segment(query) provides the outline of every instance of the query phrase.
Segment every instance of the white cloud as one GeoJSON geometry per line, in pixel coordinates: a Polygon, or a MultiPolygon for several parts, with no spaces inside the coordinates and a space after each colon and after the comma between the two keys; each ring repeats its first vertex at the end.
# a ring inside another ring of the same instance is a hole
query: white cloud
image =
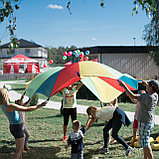
{"type": "Polygon", "coordinates": [[[94,41],[98,40],[97,39],[93,37],[92,40],[94,41]]]}
{"type": "Polygon", "coordinates": [[[47,6],[47,8],[56,9],[63,9],[63,7],[59,5],[54,4],[56,5],[51,4],[47,6]]]}

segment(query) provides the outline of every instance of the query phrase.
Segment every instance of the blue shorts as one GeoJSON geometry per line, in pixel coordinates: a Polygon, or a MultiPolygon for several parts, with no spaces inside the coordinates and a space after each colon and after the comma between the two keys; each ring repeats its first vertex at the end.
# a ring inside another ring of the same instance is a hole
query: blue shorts
{"type": "Polygon", "coordinates": [[[146,147],[150,147],[150,140],[149,142],[150,138],[150,134],[152,130],[153,126],[154,128],[154,123],[146,123],[139,121],[139,144],[141,148],[146,147]]]}

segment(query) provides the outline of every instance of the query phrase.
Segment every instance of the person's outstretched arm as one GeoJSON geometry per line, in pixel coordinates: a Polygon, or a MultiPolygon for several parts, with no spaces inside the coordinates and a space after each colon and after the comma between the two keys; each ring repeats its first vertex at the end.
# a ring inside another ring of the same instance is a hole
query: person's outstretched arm
{"type": "Polygon", "coordinates": [[[89,115],[87,121],[85,125],[86,129],[88,130],[90,123],[91,123],[92,117],[93,116],[89,115]]]}
{"type": "Polygon", "coordinates": [[[143,80],[142,79],[142,83],[144,86],[148,86],[148,82],[143,80]]]}
{"type": "Polygon", "coordinates": [[[17,111],[32,111],[42,107],[46,105],[47,104],[46,100],[45,102],[43,102],[40,104],[33,106],[27,107],[12,103],[9,104],[6,109],[7,109],[8,112],[11,112],[16,110],[17,111]]]}
{"type": "Polygon", "coordinates": [[[114,100],[110,102],[110,106],[112,104],[114,106],[118,106],[118,99],[116,97],[114,100]]]}
{"type": "Polygon", "coordinates": [[[130,100],[134,103],[137,103],[137,99],[131,98],[129,96],[130,100]]]}
{"type": "Polygon", "coordinates": [[[82,87],[83,83],[81,81],[76,87],[76,91],[77,91],[82,87]]]}
{"type": "MultiPolygon", "coordinates": [[[[88,122],[89,122],[86,128],[88,131],[89,128],[93,126],[94,122],[96,122],[96,120],[95,119],[91,117],[91,118],[90,120],[88,116],[88,122]]],[[[87,124],[87,123],[86,122],[86,124],[87,124]]]]}
{"type": "Polygon", "coordinates": [[[119,84],[122,88],[123,87],[127,94],[129,98],[133,99],[137,99],[137,95],[132,92],[125,84],[124,82],[120,81],[119,84]]]}

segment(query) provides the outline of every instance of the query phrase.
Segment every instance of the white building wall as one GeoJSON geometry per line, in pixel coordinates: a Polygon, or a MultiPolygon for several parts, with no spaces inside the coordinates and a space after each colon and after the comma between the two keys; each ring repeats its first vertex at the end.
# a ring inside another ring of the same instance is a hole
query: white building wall
{"type": "Polygon", "coordinates": [[[41,57],[41,53],[39,52],[39,48],[31,48],[30,51],[29,56],[34,57],[41,57]]]}
{"type": "MultiPolygon", "coordinates": [[[[11,54],[13,55],[11,56],[17,56],[15,55],[21,54],[25,56],[37,57],[41,57],[46,58],[48,57],[48,53],[47,52],[44,48],[40,47],[38,48],[19,48],[15,49],[15,52],[11,54]],[[30,53],[26,53],[26,49],[29,49],[30,51],[30,53]]],[[[5,56],[5,58],[10,57],[10,56],[11,55],[6,53],[11,51],[8,49],[2,49],[2,55],[3,59],[5,56]]]]}
{"type": "Polygon", "coordinates": [[[127,54],[123,54],[119,53],[121,54],[101,54],[99,57],[99,62],[101,59],[101,62],[123,73],[127,73],[134,76],[138,79],[149,79],[156,78],[156,77],[158,74],[158,69],[153,60],[148,54],[135,54],[131,53],[127,54]]]}

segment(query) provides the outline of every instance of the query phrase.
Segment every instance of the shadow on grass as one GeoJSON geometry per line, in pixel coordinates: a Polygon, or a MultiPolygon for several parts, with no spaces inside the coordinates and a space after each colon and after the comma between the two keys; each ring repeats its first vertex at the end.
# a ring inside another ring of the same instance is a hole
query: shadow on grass
{"type": "MultiPolygon", "coordinates": [[[[93,145],[97,144],[101,144],[99,143],[103,142],[103,140],[99,140],[99,141],[93,143],[93,145]]],[[[88,145],[86,146],[91,145],[92,145],[92,142],[89,143],[90,142],[85,143],[85,145],[88,145]]]]}
{"type": "Polygon", "coordinates": [[[51,147],[35,147],[31,148],[31,151],[30,149],[29,153],[23,155],[23,159],[68,159],[71,157],[65,157],[65,155],[61,156],[58,156],[58,154],[60,151],[64,151],[59,147],[57,146],[53,146],[51,147]]]}
{"type": "Polygon", "coordinates": [[[98,150],[92,149],[88,149],[86,153],[84,153],[84,159],[89,159],[93,157],[95,153],[96,155],[98,152],[98,150]]]}
{"type": "Polygon", "coordinates": [[[15,141],[5,140],[0,140],[0,143],[4,144],[13,145],[15,144],[15,141]]]}
{"type": "Polygon", "coordinates": [[[130,141],[132,137],[133,136],[130,136],[123,139],[126,141],[130,141]]]}
{"type": "MultiPolygon", "coordinates": [[[[105,125],[105,123],[95,123],[92,127],[106,126],[105,125]]],[[[103,127],[103,128],[104,128],[105,127],[103,127]]]]}
{"type": "Polygon", "coordinates": [[[29,143],[38,143],[47,142],[51,142],[62,141],[60,139],[58,140],[50,140],[44,139],[46,140],[29,140],[29,143]]]}
{"type": "MultiPolygon", "coordinates": [[[[61,157],[59,157],[57,153],[61,152],[59,151],[64,151],[58,146],[53,146],[49,147],[30,147],[30,149],[27,153],[23,153],[23,159],[67,159],[70,157],[65,157],[65,155],[64,155],[61,157]]],[[[6,159],[12,158],[13,155],[15,151],[15,142],[13,141],[9,141],[1,140],[0,143],[5,144],[7,144],[0,147],[0,159],[4,159],[8,158],[6,159]]],[[[32,143],[41,142],[50,142],[59,141],[57,140],[38,140],[34,141],[28,141],[32,143]]]]}
{"type": "Polygon", "coordinates": [[[15,149],[13,147],[9,147],[6,145],[2,145],[4,146],[0,147],[0,153],[10,153],[14,151],[15,149]]]}
{"type": "Polygon", "coordinates": [[[151,137],[153,137],[155,141],[155,139],[159,136],[159,133],[158,133],[151,134],[151,137]]]}
{"type": "MultiPolygon", "coordinates": [[[[95,149],[87,149],[87,151],[88,152],[84,153],[84,158],[87,159],[93,158],[94,155],[100,155],[102,156],[98,158],[106,158],[103,156],[107,156],[105,155],[107,154],[104,154],[100,152],[99,153],[99,148],[95,149]]],[[[110,152],[113,151],[111,152],[116,151],[120,149],[121,151],[125,151],[124,147],[120,146],[121,147],[109,147],[109,152],[110,152]]],[[[106,157],[110,158],[114,158],[113,157],[109,155],[109,156],[106,157]]]]}
{"type": "MultiPolygon", "coordinates": [[[[57,153],[61,151],[61,148],[57,146],[56,147],[54,146],[50,147],[30,147],[30,148],[29,152],[25,153],[23,153],[23,159],[66,159],[66,157],[59,157],[58,158],[57,153]]],[[[8,156],[12,157],[13,156],[15,149],[13,148],[9,148],[6,146],[2,146],[0,149],[0,155],[1,159],[6,159],[6,156],[10,155],[8,156]]]]}
{"type": "Polygon", "coordinates": [[[38,119],[44,119],[57,118],[57,117],[62,118],[63,116],[59,114],[58,115],[52,116],[40,117],[28,117],[28,119],[33,119],[31,120],[38,119]]]}

